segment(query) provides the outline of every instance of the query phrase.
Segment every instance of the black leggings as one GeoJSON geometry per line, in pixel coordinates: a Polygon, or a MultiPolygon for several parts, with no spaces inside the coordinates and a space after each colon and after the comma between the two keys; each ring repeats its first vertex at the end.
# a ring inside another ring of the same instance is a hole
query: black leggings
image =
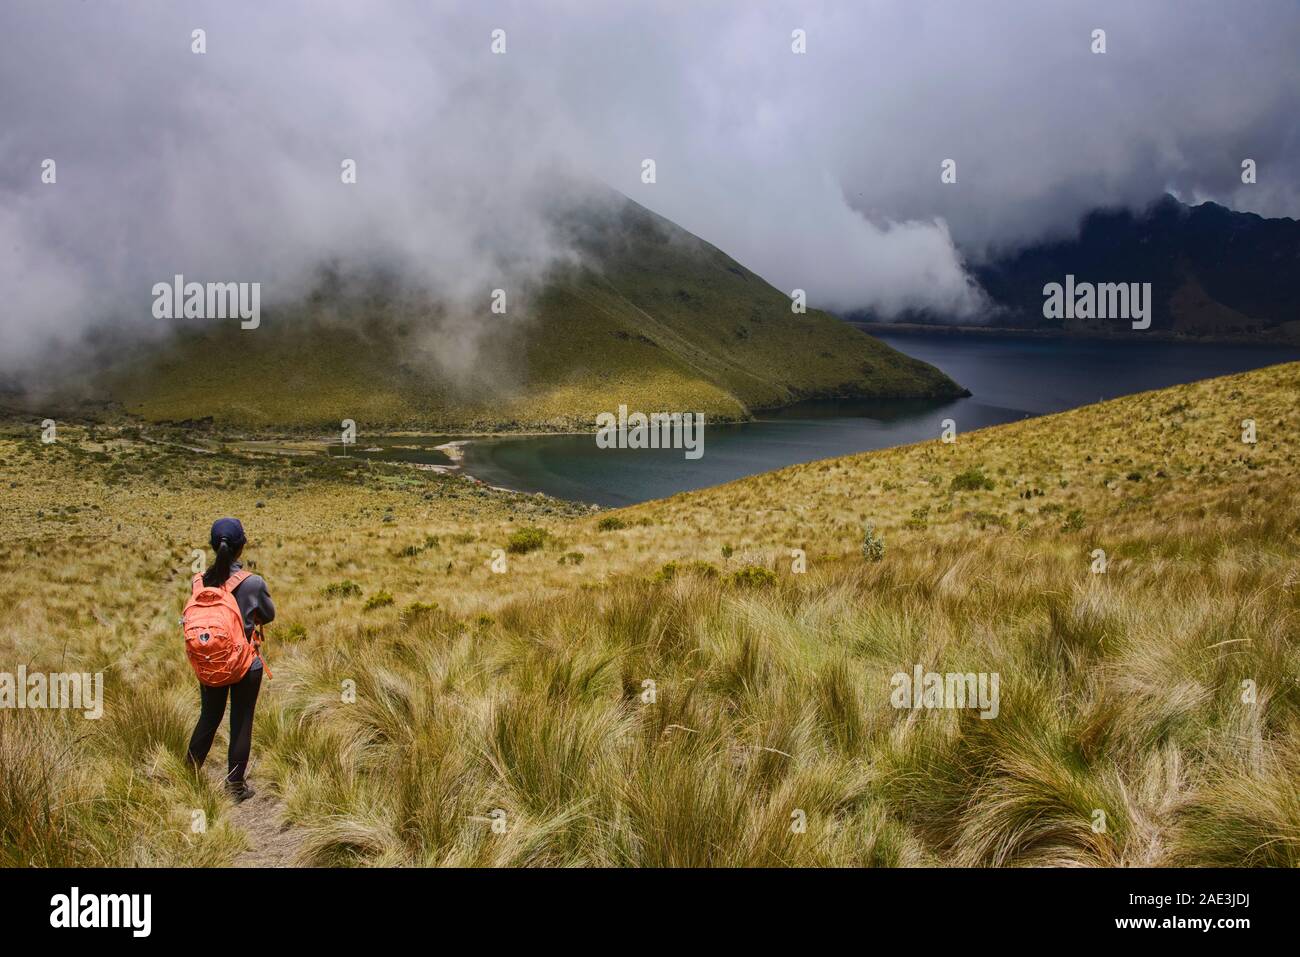
{"type": "Polygon", "coordinates": [[[212,687],[201,685],[201,713],[189,743],[188,756],[191,763],[197,767],[202,767],[225,712],[228,689],[231,703],[227,783],[243,783],[250,753],[254,711],[264,668],[250,670],[238,683],[223,687],[212,687]]]}

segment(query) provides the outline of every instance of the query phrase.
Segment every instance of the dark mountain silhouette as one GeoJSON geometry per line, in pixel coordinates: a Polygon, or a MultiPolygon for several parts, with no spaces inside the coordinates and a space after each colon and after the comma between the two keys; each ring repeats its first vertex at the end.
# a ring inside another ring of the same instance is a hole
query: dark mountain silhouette
{"type": "MultiPolygon", "coordinates": [[[[1300,222],[1289,218],[1269,219],[1208,203],[1190,207],[1167,195],[1142,211],[1096,210],[1083,219],[1077,239],[1036,244],[970,268],[993,305],[974,325],[1086,335],[1132,334],[1130,322],[1124,319],[1048,319],[1043,316],[1044,286],[1073,274],[1076,283],[1150,282],[1153,301],[1151,328],[1144,335],[1196,339],[1300,342],[1300,222]]],[[[958,323],[949,317],[915,313],[899,318],[902,323],[950,326],[958,323]]],[[[870,322],[873,316],[852,316],[870,322]]]]}

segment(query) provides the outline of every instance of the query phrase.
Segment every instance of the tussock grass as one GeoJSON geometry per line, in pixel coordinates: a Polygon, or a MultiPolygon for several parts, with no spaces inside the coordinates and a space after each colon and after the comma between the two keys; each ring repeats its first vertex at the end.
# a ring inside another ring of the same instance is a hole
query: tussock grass
{"type": "Polygon", "coordinates": [[[13,425],[0,450],[14,503],[0,547],[0,588],[13,609],[0,628],[1,667],[105,672],[105,718],[87,722],[76,712],[0,711],[0,863],[17,864],[228,864],[243,844],[219,790],[181,761],[199,697],[174,633],[194,546],[214,514],[250,514],[248,559],[268,576],[285,624],[269,629],[274,680],[265,684],[254,739],[253,780],[278,794],[304,837],[299,862],[324,865],[903,866],[1300,865],[1300,642],[1300,522],[1293,429],[1271,424],[1256,447],[1240,444],[1237,422],[1295,423],[1298,369],[1284,365],[923,445],[801,466],[623,511],[613,534],[595,516],[546,514],[531,497],[472,493],[440,477],[352,465],[279,483],[272,464],[245,457],[264,487],[216,487],[200,516],[183,482],[207,482],[246,459],[193,461],[101,427],[95,440],[72,426],[55,449],[34,445],[13,425]],[[923,670],[1000,675],[1000,713],[892,706],[891,677],[923,670]],[[560,544],[512,554],[506,575],[490,572],[490,548],[524,527],[560,544]],[[120,485],[89,485],[100,446],[125,470],[144,455],[153,468],[120,485]],[[865,525],[887,546],[879,562],[862,557],[865,525]],[[987,482],[954,491],[953,479],[978,466],[987,482]],[[976,510],[1001,517],[981,529],[963,516],[976,510]],[[806,550],[808,573],[794,574],[791,549],[806,550]],[[194,810],[208,816],[206,834],[189,831],[194,810]],[[363,612],[364,598],[384,592],[392,601],[363,612]],[[1092,574],[1095,549],[1106,551],[1106,574],[1092,574]],[[581,550],[582,565],[555,561],[563,550],[581,550]]]}

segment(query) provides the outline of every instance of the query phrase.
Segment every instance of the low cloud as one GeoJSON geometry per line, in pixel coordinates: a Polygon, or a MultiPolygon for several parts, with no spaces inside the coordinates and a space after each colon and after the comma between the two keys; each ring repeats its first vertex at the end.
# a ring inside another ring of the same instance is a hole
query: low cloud
{"type": "Polygon", "coordinates": [[[351,275],[383,270],[448,307],[450,363],[472,363],[491,287],[537,282],[574,255],[550,215],[605,183],[715,244],[782,289],[805,288],[812,306],[893,314],[912,307],[968,316],[984,305],[963,261],[1073,230],[1083,212],[1100,205],[1142,205],[1166,190],[1271,215],[1297,215],[1300,14],[1292,2],[1261,0],[1246,7],[1207,2],[1094,3],[1083,8],[994,0],[977,4],[552,4],[485,2],[450,12],[418,3],[286,0],[265,6],[14,0],[0,11],[0,288],[4,295],[2,371],[41,370],[89,337],[138,349],[169,329],[150,317],[150,287],[171,277],[263,282],[264,306],[302,299],[329,264],[351,275]],[[1240,161],[1257,160],[1259,184],[1240,184],[1240,161]],[[57,185],[39,182],[43,159],[57,161],[57,185]],[[1090,53],[1091,30],[1107,30],[1107,53],[1090,53]],[[357,185],[340,183],[342,160],[357,161],[357,185]],[[956,159],[957,183],[940,183],[940,162],[956,159]],[[192,30],[206,30],[207,53],[191,53],[192,30]],[[657,183],[640,182],[644,158],[656,160],[657,183]],[[791,52],[793,29],[806,30],[807,54],[791,52]],[[506,54],[490,52],[492,30],[505,30],[506,54]]]}

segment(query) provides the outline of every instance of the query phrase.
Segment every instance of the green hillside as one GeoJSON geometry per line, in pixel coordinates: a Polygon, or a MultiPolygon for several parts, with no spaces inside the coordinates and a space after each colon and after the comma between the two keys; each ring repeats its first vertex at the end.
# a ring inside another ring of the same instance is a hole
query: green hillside
{"type": "Polygon", "coordinates": [[[788,297],[711,245],[620,196],[564,220],[570,240],[583,254],[583,265],[557,271],[537,294],[511,298],[509,317],[490,314],[486,290],[482,317],[450,317],[436,304],[400,302],[382,297],[343,299],[321,290],[295,309],[263,309],[260,329],[244,331],[233,321],[190,325],[163,348],[106,374],[102,385],[130,413],[155,421],[205,420],[245,428],[335,427],[344,418],[389,428],[590,428],[597,413],[625,404],[634,410],[700,411],[716,419],[745,418],[751,411],[818,396],[948,397],[963,390],[941,373],[818,311],[795,315],[788,297]]]}

